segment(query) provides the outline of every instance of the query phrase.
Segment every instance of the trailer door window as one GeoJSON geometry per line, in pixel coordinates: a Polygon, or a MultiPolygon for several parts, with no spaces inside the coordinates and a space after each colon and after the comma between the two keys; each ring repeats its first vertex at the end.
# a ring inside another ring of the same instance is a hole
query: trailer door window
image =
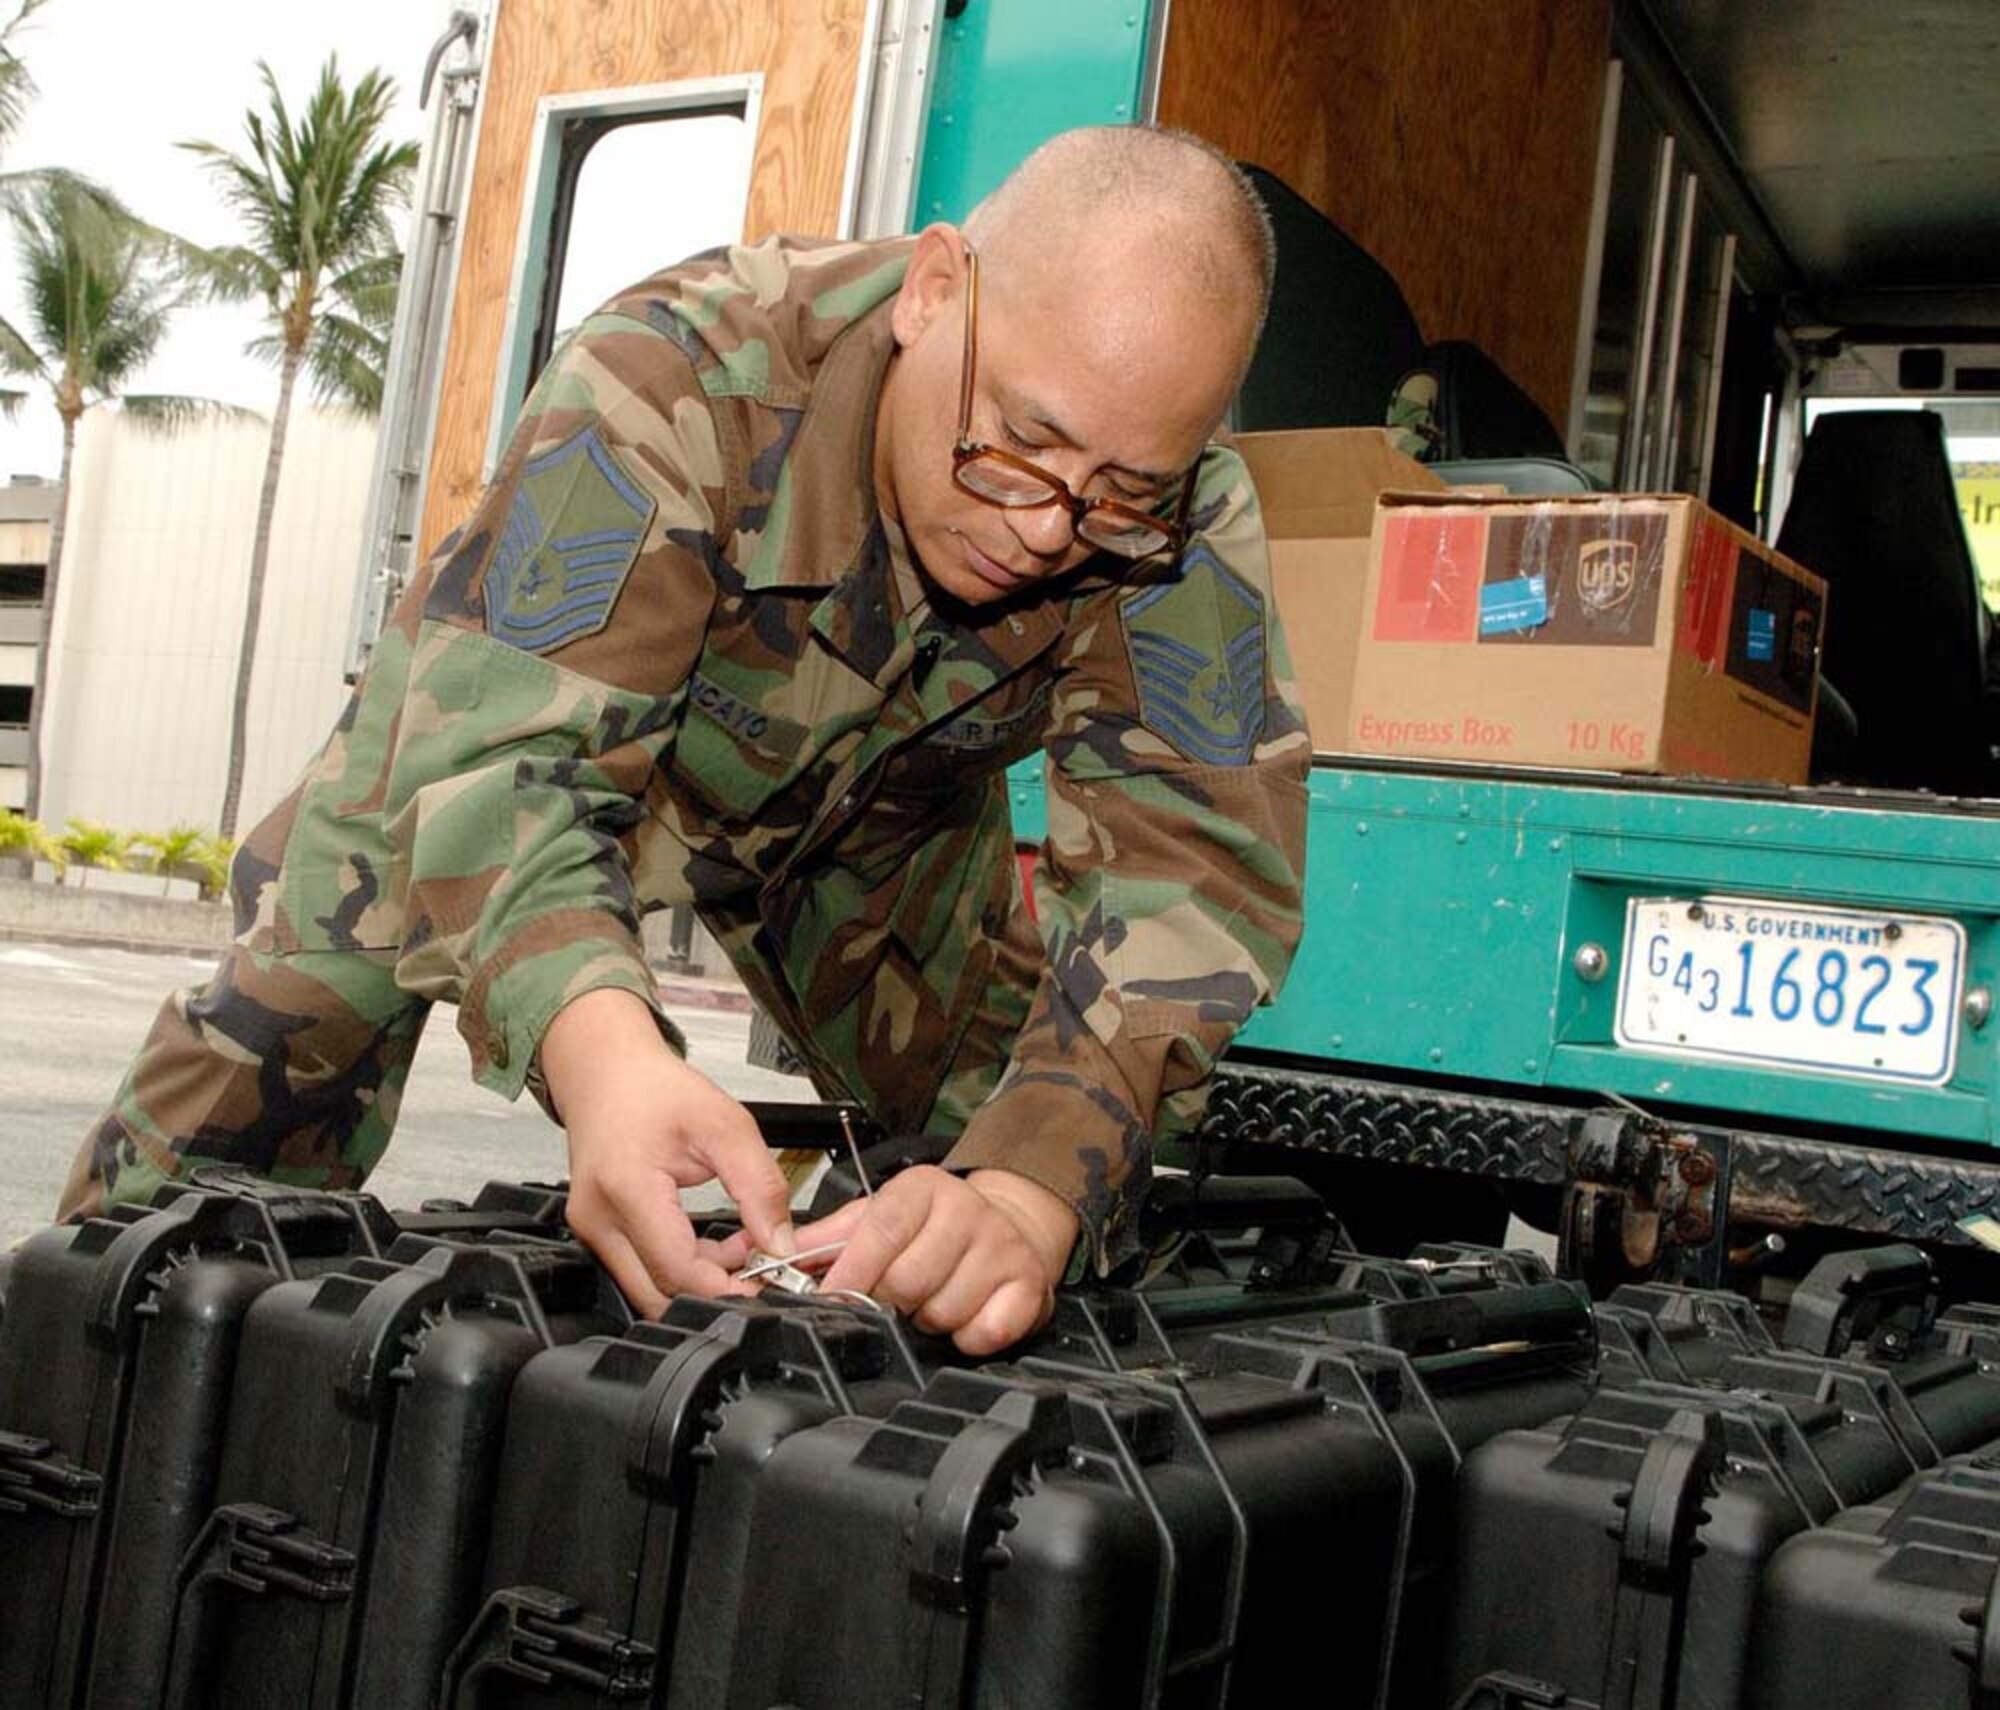
{"type": "Polygon", "coordinates": [[[758,73],[611,91],[544,96],[539,103],[527,174],[485,463],[489,479],[531,386],[565,335],[613,293],[694,253],[740,241],[745,228],[762,80],[758,73]]]}
{"type": "Polygon", "coordinates": [[[565,176],[566,195],[553,212],[561,248],[552,248],[548,273],[555,305],[550,348],[611,294],[688,255],[740,240],[747,201],[752,137],[740,103],[730,108],[572,124],[577,164],[565,176]]]}

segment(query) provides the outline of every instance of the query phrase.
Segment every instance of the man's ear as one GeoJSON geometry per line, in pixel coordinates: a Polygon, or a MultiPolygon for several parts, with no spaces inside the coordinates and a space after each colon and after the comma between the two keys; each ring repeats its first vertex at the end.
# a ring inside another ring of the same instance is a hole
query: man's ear
{"type": "Polygon", "coordinates": [[[911,347],[938,315],[955,304],[967,271],[967,245],[961,230],[947,222],[932,223],[920,233],[891,313],[893,332],[900,347],[911,347]]]}

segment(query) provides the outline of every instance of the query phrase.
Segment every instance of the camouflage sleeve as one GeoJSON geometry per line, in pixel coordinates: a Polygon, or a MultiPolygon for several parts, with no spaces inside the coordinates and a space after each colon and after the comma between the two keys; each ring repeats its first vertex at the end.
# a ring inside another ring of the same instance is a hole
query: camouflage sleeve
{"type": "Polygon", "coordinates": [[[615,306],[587,320],[535,388],[498,474],[463,527],[439,548],[391,619],[352,717],[313,769],[285,865],[326,875],[330,913],[353,912],[357,884],[388,912],[398,986],[427,999],[455,1002],[477,1081],[511,1098],[531,1076],[543,1031],[565,1003],[594,988],[625,988],[660,1012],[642,953],[629,847],[655,767],[674,735],[714,594],[706,563],[722,503],[723,467],[709,406],[686,356],[664,332],[615,306]]]}
{"type": "Polygon", "coordinates": [[[1071,620],[1048,730],[1048,835],[1034,885],[1048,963],[997,1089],[972,1117],[950,1161],[954,1168],[1005,1167],[1050,1187],[1078,1209],[1091,1266],[1101,1273],[1136,1250],[1133,1210],[1149,1176],[1153,1135],[1197,1114],[1213,1064],[1254,1007],[1276,995],[1300,936],[1307,772],[1311,750],[1271,592],[1267,551],[1254,490],[1235,452],[1213,447],[1203,462],[1195,512],[1199,531],[1174,574],[1135,578],[1087,600],[1071,620]]]}

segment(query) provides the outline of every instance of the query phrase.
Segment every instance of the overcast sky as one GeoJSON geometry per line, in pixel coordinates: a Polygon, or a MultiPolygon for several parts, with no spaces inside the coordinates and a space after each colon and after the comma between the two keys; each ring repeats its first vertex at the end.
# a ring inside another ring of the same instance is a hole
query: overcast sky
{"type": "MultiPolygon", "coordinates": [[[[196,158],[173,146],[182,139],[204,138],[241,151],[245,109],[264,106],[256,62],[268,60],[294,113],[301,108],[326,56],[336,52],[346,81],[377,65],[396,79],[399,94],[388,134],[421,142],[426,117],[417,109],[417,88],[427,51],[450,17],[450,0],[339,0],[324,6],[288,0],[52,0],[13,38],[39,89],[0,167],[66,166],[105,182],[146,218],[208,244],[241,237],[196,158]]],[[[210,396],[269,412],[275,401],[276,369],[241,354],[262,320],[255,306],[190,309],[178,319],[167,345],[132,390],[210,396]]],[[[0,481],[15,473],[57,474],[61,443],[55,410],[37,395],[14,422],[0,421],[0,481]]],[[[0,232],[0,313],[19,324],[18,266],[4,232],[0,232]]],[[[0,0],[0,18],[11,16],[19,0],[0,0]]]]}

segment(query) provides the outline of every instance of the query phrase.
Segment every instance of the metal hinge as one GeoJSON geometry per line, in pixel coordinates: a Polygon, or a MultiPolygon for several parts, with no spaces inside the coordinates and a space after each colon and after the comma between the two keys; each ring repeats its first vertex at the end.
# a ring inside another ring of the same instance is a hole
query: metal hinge
{"type": "Polygon", "coordinates": [[[30,1509],[73,1520],[93,1517],[99,1512],[102,1477],[55,1454],[53,1444],[44,1439],[0,1431],[0,1513],[26,1514],[30,1509]]]}
{"type": "Polygon", "coordinates": [[[188,1556],[183,1575],[196,1580],[217,1579],[252,1593],[285,1592],[319,1602],[342,1602],[354,1594],[356,1556],[303,1530],[299,1517],[260,1504],[242,1503],[216,1509],[188,1556]]]}
{"type": "Polygon", "coordinates": [[[445,1705],[481,1703],[474,1681],[483,1674],[497,1672],[545,1687],[560,1681],[580,1687],[596,1697],[614,1700],[642,1699],[652,1692],[656,1654],[652,1647],[613,1630],[601,1617],[585,1615],[576,1599],[538,1587],[513,1587],[490,1596],[446,1671],[445,1705]]]}

